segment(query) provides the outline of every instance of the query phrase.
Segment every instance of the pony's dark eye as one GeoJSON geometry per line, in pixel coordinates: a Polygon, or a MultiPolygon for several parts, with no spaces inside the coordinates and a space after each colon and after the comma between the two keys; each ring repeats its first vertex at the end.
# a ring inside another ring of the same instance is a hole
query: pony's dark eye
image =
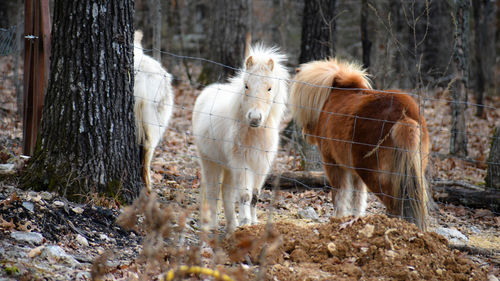
{"type": "Polygon", "coordinates": [[[272,88],[270,86],[268,89],[269,93],[270,92],[272,88]]]}
{"type": "Polygon", "coordinates": [[[248,87],[245,83],[245,89],[248,90],[248,87]]]}

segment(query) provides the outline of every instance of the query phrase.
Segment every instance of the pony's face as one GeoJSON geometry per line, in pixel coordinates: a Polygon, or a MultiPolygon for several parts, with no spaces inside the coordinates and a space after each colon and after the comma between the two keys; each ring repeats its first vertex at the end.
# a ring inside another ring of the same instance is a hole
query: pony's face
{"type": "Polygon", "coordinates": [[[247,58],[245,64],[247,73],[244,77],[244,93],[242,107],[242,112],[246,120],[251,127],[258,127],[263,125],[267,119],[273,102],[276,91],[274,87],[279,83],[275,83],[275,79],[271,78],[274,62],[271,58],[267,63],[262,64],[258,63],[254,63],[252,56],[247,58]]]}

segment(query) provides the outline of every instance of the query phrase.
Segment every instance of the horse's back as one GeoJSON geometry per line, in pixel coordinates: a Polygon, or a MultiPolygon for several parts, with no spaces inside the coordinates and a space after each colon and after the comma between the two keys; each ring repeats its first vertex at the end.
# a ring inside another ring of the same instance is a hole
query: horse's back
{"type": "Polygon", "coordinates": [[[331,140],[333,147],[324,147],[336,154],[336,160],[347,165],[371,166],[372,164],[366,156],[379,145],[382,149],[395,148],[390,133],[394,125],[404,118],[409,118],[420,124],[425,138],[427,137],[427,130],[425,126],[425,120],[420,115],[417,103],[408,95],[398,91],[380,92],[369,90],[354,91],[350,90],[334,90],[332,96],[325,103],[316,128],[316,134],[322,139],[331,140]],[[349,153],[342,153],[338,151],[349,151],[349,153]]]}

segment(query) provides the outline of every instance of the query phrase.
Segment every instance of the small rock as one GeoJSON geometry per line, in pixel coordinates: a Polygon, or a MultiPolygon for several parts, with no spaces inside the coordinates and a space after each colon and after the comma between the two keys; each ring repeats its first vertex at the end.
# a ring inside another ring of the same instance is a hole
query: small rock
{"type": "Polygon", "coordinates": [[[31,212],[35,211],[34,210],[34,204],[31,202],[27,201],[23,201],[22,205],[23,207],[31,212]]]}
{"type": "Polygon", "coordinates": [[[70,209],[77,214],[79,214],[83,213],[84,209],[80,207],[76,206],[78,207],[74,207],[70,209]]]}
{"type": "Polygon", "coordinates": [[[299,210],[298,213],[298,217],[302,219],[308,219],[317,221],[319,218],[315,210],[311,207],[307,207],[307,208],[299,210]]]}
{"type": "Polygon", "coordinates": [[[495,276],[496,275],[490,274],[487,276],[488,280],[489,281],[496,281],[500,280],[495,276]]]}
{"type": "Polygon", "coordinates": [[[443,236],[452,244],[466,244],[468,243],[468,239],[464,234],[459,231],[455,229],[441,227],[439,228],[434,229],[434,232],[443,236]]]}
{"type": "Polygon", "coordinates": [[[53,205],[56,207],[63,207],[65,205],[64,202],[60,201],[57,201],[57,200],[53,202],[53,205]]]}
{"type": "Polygon", "coordinates": [[[478,227],[474,226],[472,226],[471,225],[470,230],[476,234],[480,234],[481,232],[481,231],[478,227]]]}
{"type": "Polygon", "coordinates": [[[10,163],[8,164],[0,164],[0,174],[8,175],[10,174],[14,174],[15,172],[14,168],[15,166],[16,165],[10,163]]]}
{"type": "Polygon", "coordinates": [[[51,262],[53,263],[62,262],[63,262],[72,266],[80,265],[79,264],[79,262],[75,260],[72,256],[68,255],[60,246],[54,245],[50,245],[42,249],[41,257],[45,258],[51,262]]]}
{"type": "Polygon", "coordinates": [[[385,252],[386,256],[387,256],[391,258],[395,258],[397,256],[397,252],[396,252],[392,250],[388,250],[385,252]]]}
{"type": "Polygon", "coordinates": [[[86,271],[82,271],[82,272],[77,273],[76,277],[74,278],[78,281],[92,280],[92,278],[91,273],[86,271]]]}
{"type": "Polygon", "coordinates": [[[18,241],[21,241],[30,243],[34,245],[39,245],[43,243],[44,238],[40,233],[34,232],[29,232],[15,231],[10,234],[11,238],[12,238],[18,241]]]}
{"type": "Polygon", "coordinates": [[[111,240],[110,239],[106,234],[102,233],[100,235],[99,233],[99,238],[102,240],[107,241],[111,240]]]}
{"type": "Polygon", "coordinates": [[[28,193],[28,200],[34,202],[40,202],[42,198],[41,197],[39,193],[32,191],[28,193]]]}
{"type": "Polygon", "coordinates": [[[53,196],[50,192],[44,191],[40,193],[41,198],[44,200],[50,200],[54,197],[53,196]]]}
{"type": "Polygon", "coordinates": [[[366,237],[369,238],[373,236],[374,229],[374,225],[368,224],[366,224],[363,229],[362,229],[358,232],[362,234],[366,237]]]}
{"type": "Polygon", "coordinates": [[[76,242],[82,246],[87,247],[89,246],[88,240],[86,238],[79,234],[77,234],[75,238],[76,242]]]}
{"type": "Polygon", "coordinates": [[[336,247],[336,245],[332,242],[331,242],[327,244],[327,248],[330,253],[330,254],[335,255],[336,247]]]}

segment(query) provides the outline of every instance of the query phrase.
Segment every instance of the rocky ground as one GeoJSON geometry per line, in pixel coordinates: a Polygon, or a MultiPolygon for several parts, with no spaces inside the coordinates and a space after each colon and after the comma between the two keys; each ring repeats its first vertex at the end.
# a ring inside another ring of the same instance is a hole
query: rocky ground
{"type": "MultiPolygon", "coordinates": [[[[55,194],[17,189],[18,176],[27,160],[21,157],[21,122],[16,113],[15,97],[11,83],[4,78],[0,87],[0,216],[0,280],[92,280],[157,280],[161,274],[184,265],[198,265],[217,270],[237,280],[410,280],[429,279],[452,280],[496,280],[500,273],[500,214],[484,209],[472,209],[460,206],[438,204],[432,212],[430,232],[421,233],[411,224],[384,216],[384,207],[371,195],[366,217],[345,228],[339,225],[349,219],[330,219],[333,208],[328,189],[312,189],[299,183],[296,188],[275,192],[265,189],[257,205],[262,224],[239,229],[233,237],[225,237],[223,215],[219,234],[206,233],[199,228],[197,203],[199,184],[199,171],[191,135],[190,110],[199,91],[184,83],[176,86],[176,107],[173,119],[162,143],[157,149],[152,167],[155,192],[152,199],[142,196],[131,206],[123,207],[112,201],[93,198],[85,204],[74,204],[55,194]]],[[[473,109],[468,110],[471,138],[470,158],[480,162],[466,161],[446,156],[449,134],[449,108],[446,93],[432,93],[438,100],[429,100],[425,107],[431,138],[433,156],[428,178],[435,179],[463,180],[475,185],[482,185],[485,173],[484,158],[489,149],[489,136],[496,120],[500,120],[500,100],[488,100],[487,104],[493,108],[482,118],[473,117],[473,109]]],[[[301,171],[304,165],[291,142],[280,151],[273,173],[301,171]]],[[[207,275],[181,274],[179,269],[174,275],[181,280],[215,280],[207,275]]],[[[0,66],[5,67],[8,63],[0,61],[0,66]]]]}

